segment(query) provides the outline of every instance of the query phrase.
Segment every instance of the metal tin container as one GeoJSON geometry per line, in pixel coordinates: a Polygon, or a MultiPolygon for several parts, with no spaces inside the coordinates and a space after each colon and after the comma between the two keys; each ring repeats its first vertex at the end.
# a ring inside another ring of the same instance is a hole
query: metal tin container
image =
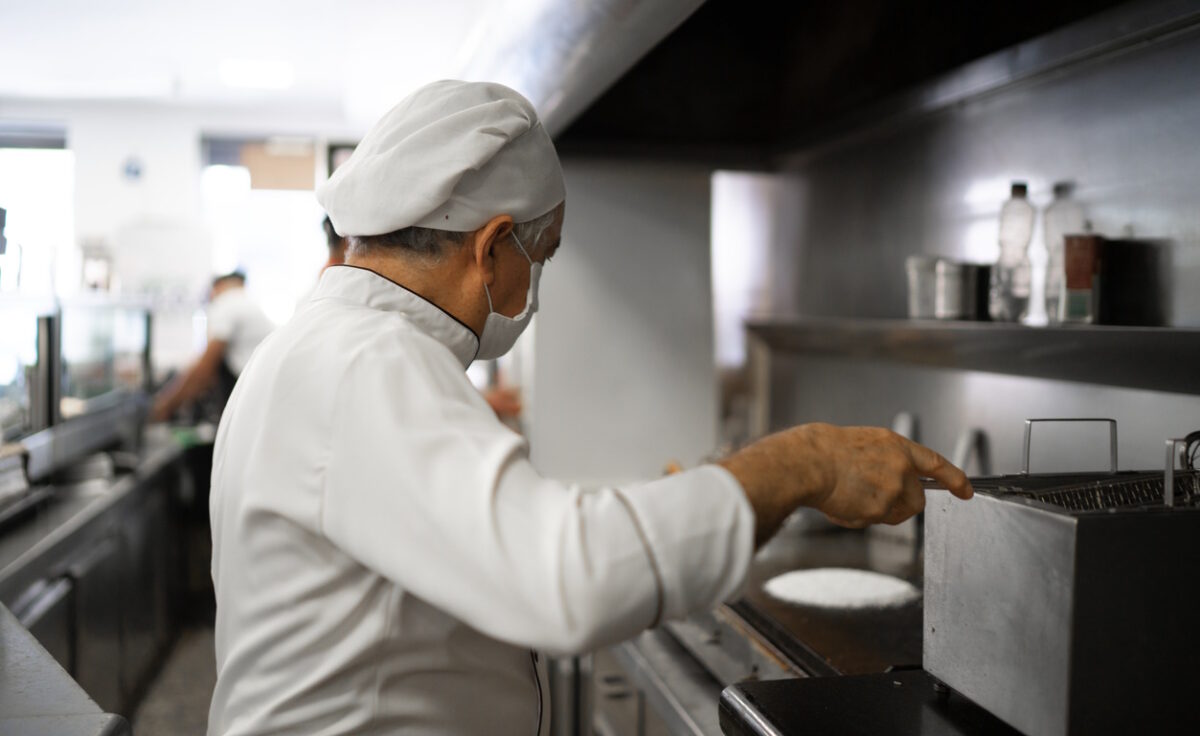
{"type": "Polygon", "coordinates": [[[979,286],[982,266],[940,257],[926,256],[911,256],[905,260],[908,286],[908,316],[913,319],[966,320],[979,320],[986,311],[980,312],[979,286]]]}

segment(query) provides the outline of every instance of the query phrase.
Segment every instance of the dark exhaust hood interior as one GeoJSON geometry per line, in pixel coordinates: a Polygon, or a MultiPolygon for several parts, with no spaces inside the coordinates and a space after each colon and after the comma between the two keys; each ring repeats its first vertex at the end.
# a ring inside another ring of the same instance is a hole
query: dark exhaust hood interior
{"type": "Polygon", "coordinates": [[[878,103],[982,57],[1026,41],[1119,4],[1116,0],[1008,1],[915,0],[899,4],[890,0],[848,0],[838,3],[810,2],[779,3],[766,0],[708,0],[584,111],[557,139],[563,154],[649,155],[735,165],[761,166],[785,153],[834,133],[878,103]]]}

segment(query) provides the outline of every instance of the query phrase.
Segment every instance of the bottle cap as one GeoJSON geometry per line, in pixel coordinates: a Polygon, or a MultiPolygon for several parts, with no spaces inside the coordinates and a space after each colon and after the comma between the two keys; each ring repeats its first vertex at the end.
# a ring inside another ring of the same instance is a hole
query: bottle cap
{"type": "Polygon", "coordinates": [[[1011,186],[1011,196],[1017,198],[1024,198],[1027,196],[1028,188],[1026,182],[1014,181],[1011,186]]]}
{"type": "Polygon", "coordinates": [[[1057,199],[1066,198],[1072,195],[1075,188],[1074,182],[1066,181],[1055,183],[1053,189],[1054,197],[1057,199]]]}

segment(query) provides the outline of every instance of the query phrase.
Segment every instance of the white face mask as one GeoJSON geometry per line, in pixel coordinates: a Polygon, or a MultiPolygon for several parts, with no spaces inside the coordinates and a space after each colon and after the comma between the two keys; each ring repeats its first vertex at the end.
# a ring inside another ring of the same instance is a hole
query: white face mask
{"type": "Polygon", "coordinates": [[[489,312],[479,342],[479,349],[475,359],[484,360],[495,359],[509,352],[538,309],[537,294],[542,265],[533,261],[514,233],[513,238],[519,250],[530,264],[530,281],[524,309],[515,317],[508,317],[494,311],[490,293],[484,284],[489,306],[489,312]]]}

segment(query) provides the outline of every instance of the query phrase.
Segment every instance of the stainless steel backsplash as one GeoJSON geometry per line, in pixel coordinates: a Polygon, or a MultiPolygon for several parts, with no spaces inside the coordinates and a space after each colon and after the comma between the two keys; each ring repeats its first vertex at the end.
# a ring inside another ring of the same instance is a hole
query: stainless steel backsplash
{"type": "MultiPolygon", "coordinates": [[[[899,412],[909,412],[917,417],[918,440],[950,458],[962,432],[976,427],[986,432],[994,473],[1012,473],[1020,471],[1024,419],[1038,417],[1109,417],[1119,421],[1119,462],[1123,469],[1155,469],[1163,467],[1165,440],[1200,428],[1200,397],[977,372],[956,371],[859,360],[774,354],[771,361],[770,429],[779,429],[793,424],[817,421],[854,425],[889,426],[899,412]]],[[[1030,468],[1037,473],[1108,469],[1107,429],[1100,426],[1062,426],[1036,428],[1030,468]]],[[[966,469],[974,476],[981,472],[974,462],[966,469]]]]}
{"type": "Polygon", "coordinates": [[[1167,321],[1178,326],[1200,326],[1200,193],[1200,34],[1193,28],[1107,56],[1021,82],[906,122],[877,124],[872,132],[820,151],[799,152],[779,185],[787,190],[790,206],[776,213],[772,309],[778,313],[860,317],[904,317],[905,310],[904,258],[910,254],[931,253],[982,261],[995,259],[999,209],[1011,180],[1028,181],[1031,199],[1040,209],[1050,202],[1053,183],[1065,180],[1076,182],[1076,193],[1096,231],[1107,236],[1170,240],[1167,321]]]}
{"type": "MultiPolygon", "coordinates": [[[[924,252],[986,262],[997,256],[998,213],[1012,180],[1027,181],[1033,203],[1044,209],[1056,181],[1071,180],[1095,231],[1107,236],[1169,240],[1169,273],[1164,285],[1167,323],[1176,326],[1200,327],[1200,32],[1192,25],[1112,53],[962,100],[935,113],[874,123],[872,132],[846,135],[838,144],[796,153],[776,182],[779,205],[772,214],[769,311],[776,315],[902,318],[906,312],[905,257],[924,252]]],[[[767,423],[774,428],[807,421],[888,425],[899,411],[918,415],[921,440],[949,456],[962,430],[982,427],[990,440],[995,472],[1018,471],[1023,418],[1038,416],[1109,416],[1119,420],[1121,466],[1154,469],[1163,463],[1163,440],[1200,427],[1200,397],[849,359],[776,354],[771,362],[767,423]]],[[[1105,461],[1104,437],[1051,431],[1041,441],[1043,455],[1034,455],[1035,471],[1099,468],[1105,461]]],[[[1195,4],[1157,3],[1172,13],[1195,4]]],[[[1042,235],[1039,212],[1035,241],[1042,235]]]]}

